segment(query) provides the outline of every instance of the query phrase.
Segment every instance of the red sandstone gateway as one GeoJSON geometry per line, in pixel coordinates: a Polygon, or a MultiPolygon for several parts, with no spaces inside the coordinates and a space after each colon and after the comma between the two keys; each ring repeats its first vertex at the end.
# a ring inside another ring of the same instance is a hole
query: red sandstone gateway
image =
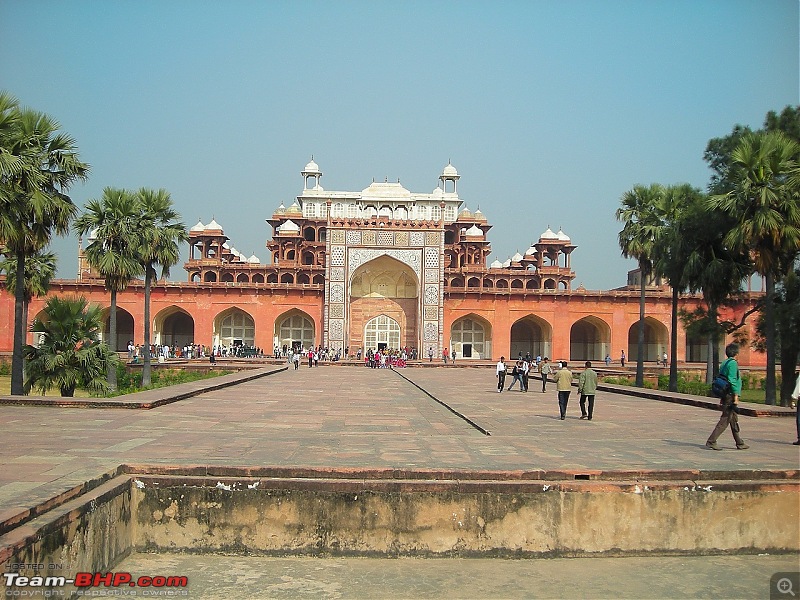
{"type": "MultiPolygon", "coordinates": [[[[445,347],[455,351],[460,360],[490,360],[501,354],[564,357],[571,361],[600,361],[624,348],[630,361],[636,362],[639,309],[638,272],[631,272],[628,287],[607,291],[572,290],[571,253],[577,248],[563,231],[554,232],[548,227],[524,253],[486,266],[491,250],[487,235],[491,227],[481,210],[469,211],[457,194],[458,171],[449,163],[439,177],[439,184],[432,193],[412,193],[397,182],[373,182],[360,192],[326,191],[319,185],[323,174],[313,160],[302,169],[304,188],[290,207],[279,206],[267,221],[273,232],[267,244],[271,261],[263,263],[254,255],[246,257],[232,246],[217,221],[191,227],[186,283],[161,282],[152,288],[153,343],[181,347],[187,344],[230,347],[237,344],[262,348],[325,347],[355,356],[356,352],[407,347],[440,356],[445,347]]],[[[645,360],[656,364],[670,346],[670,291],[656,281],[648,287],[645,326],[645,360]]],[[[143,340],[143,285],[137,281],[118,295],[118,340],[108,340],[120,351],[126,351],[128,340],[143,340]]],[[[49,293],[82,295],[108,308],[110,302],[101,279],[90,268],[81,251],[78,280],[55,280],[49,293]]],[[[679,322],[677,355],[680,362],[704,362],[707,351],[705,340],[689,338],[679,322]]],[[[13,297],[5,293],[0,301],[0,352],[12,350],[13,297]]],[[[739,321],[761,294],[751,293],[724,318],[739,321]]],[[[740,358],[743,365],[765,365],[765,356],[743,347],[740,358]]],[[[683,296],[681,306],[689,311],[701,302],[697,296],[683,296]]],[[[40,312],[47,298],[33,299],[28,313],[33,317],[40,312]]],[[[748,333],[752,340],[754,324],[748,323],[748,333]]]]}

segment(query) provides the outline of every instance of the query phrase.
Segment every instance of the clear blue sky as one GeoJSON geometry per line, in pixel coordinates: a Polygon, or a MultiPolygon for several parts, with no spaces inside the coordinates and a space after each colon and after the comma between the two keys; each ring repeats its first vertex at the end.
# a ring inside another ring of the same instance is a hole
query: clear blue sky
{"type": "MultiPolygon", "coordinates": [[[[548,227],[564,229],[578,247],[571,257],[577,285],[604,290],[622,285],[633,261],[621,259],[614,214],[622,194],[636,184],[688,182],[704,189],[710,174],[701,156],[709,139],[728,134],[737,122],[759,128],[766,113],[800,101],[798,0],[379,1],[88,1],[0,0],[0,86],[29,106],[53,115],[78,142],[82,158],[93,166],[89,182],[72,187],[72,197],[80,207],[107,186],[167,188],[187,226],[215,217],[238,250],[266,259],[265,241],[271,235],[265,221],[281,202],[288,205],[303,187],[300,171],[312,155],[323,171],[324,189],[358,191],[387,176],[414,192],[431,192],[449,159],[460,173],[459,194],[472,211],[479,206],[491,223],[492,260],[524,251],[548,227]]],[[[53,244],[60,257],[59,277],[75,277],[77,239],[60,239],[53,244]]],[[[186,280],[179,265],[171,279],[186,280]]]]}

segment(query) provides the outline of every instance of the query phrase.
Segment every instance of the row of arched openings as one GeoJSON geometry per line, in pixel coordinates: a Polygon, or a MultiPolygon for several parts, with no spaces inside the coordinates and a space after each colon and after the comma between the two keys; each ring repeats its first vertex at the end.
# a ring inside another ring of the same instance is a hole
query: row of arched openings
{"type": "MultiPolygon", "coordinates": [[[[487,359],[507,353],[511,357],[526,353],[560,359],[552,356],[552,328],[548,322],[531,314],[512,324],[509,349],[492,350],[493,327],[489,321],[477,315],[469,315],[458,319],[451,325],[449,346],[462,358],[487,359]]],[[[238,344],[255,345],[257,324],[250,314],[238,308],[230,308],[215,316],[211,339],[196,339],[194,320],[188,312],[174,305],[161,311],[153,318],[153,343],[183,346],[192,343],[228,346],[238,344]]],[[[598,317],[589,316],[576,321],[570,329],[570,361],[603,361],[607,354],[617,363],[623,349],[629,361],[634,362],[637,358],[638,322],[629,328],[627,348],[614,349],[610,347],[611,330],[607,323],[598,317]]],[[[278,317],[273,325],[273,341],[279,345],[300,345],[309,347],[320,343],[313,320],[308,314],[298,309],[293,309],[278,317]]],[[[378,315],[365,324],[365,348],[382,343],[397,347],[401,338],[399,325],[384,315],[378,315]]],[[[668,348],[668,329],[654,318],[646,317],[644,361],[657,361],[668,348]]],[[[118,308],[116,350],[125,352],[129,340],[133,340],[134,320],[131,314],[122,308],[118,308]]],[[[706,339],[687,336],[685,361],[690,362],[704,362],[709,354],[706,339]]],[[[103,338],[107,340],[109,329],[109,309],[106,310],[103,338]]]]}

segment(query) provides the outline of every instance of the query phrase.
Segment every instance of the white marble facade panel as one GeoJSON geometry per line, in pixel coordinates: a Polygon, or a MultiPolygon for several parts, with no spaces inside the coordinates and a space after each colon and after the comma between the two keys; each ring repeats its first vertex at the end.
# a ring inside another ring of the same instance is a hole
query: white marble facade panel
{"type": "Polygon", "coordinates": [[[330,272],[330,281],[344,281],[344,267],[331,267],[330,272]]]}
{"type": "Polygon", "coordinates": [[[355,248],[348,251],[348,270],[351,275],[354,271],[363,264],[381,256],[386,255],[396,259],[413,269],[418,278],[422,278],[421,257],[421,252],[418,250],[386,248],[388,249],[375,249],[355,248]]]}
{"type": "Polygon", "coordinates": [[[359,245],[362,243],[361,230],[347,230],[347,245],[359,245]]]}
{"type": "Polygon", "coordinates": [[[426,269],[425,274],[425,283],[438,283],[440,275],[438,269],[426,269]]]}
{"type": "Polygon", "coordinates": [[[338,341],[343,340],[344,323],[343,320],[337,319],[331,319],[329,326],[329,336],[331,340],[338,341]]]}
{"type": "Polygon", "coordinates": [[[331,283],[330,290],[330,303],[344,303],[344,287],[343,283],[331,283]]]}
{"type": "Polygon", "coordinates": [[[377,244],[381,246],[394,246],[394,235],[392,231],[377,231],[377,244]]]}
{"type": "Polygon", "coordinates": [[[424,231],[410,231],[410,245],[414,247],[419,247],[424,245],[424,231]]]}
{"type": "Polygon", "coordinates": [[[425,285],[424,298],[424,305],[439,305],[439,300],[438,285],[425,285]]]}
{"type": "Polygon", "coordinates": [[[345,246],[331,246],[331,266],[339,266],[343,267],[345,263],[345,246]]]}
{"type": "Polygon", "coordinates": [[[439,268],[439,247],[425,247],[425,268],[439,268]]]}
{"type": "Polygon", "coordinates": [[[424,338],[426,342],[438,341],[438,322],[424,322],[424,338]]]}

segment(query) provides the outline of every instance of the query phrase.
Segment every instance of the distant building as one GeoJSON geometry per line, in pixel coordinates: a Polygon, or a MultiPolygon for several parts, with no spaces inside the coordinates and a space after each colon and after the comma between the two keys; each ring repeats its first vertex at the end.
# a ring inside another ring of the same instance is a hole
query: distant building
{"type": "MultiPolygon", "coordinates": [[[[491,226],[479,208],[470,212],[456,191],[460,176],[451,163],[440,173],[437,187],[430,193],[410,192],[398,182],[373,182],[360,192],[328,191],[321,186],[322,171],[312,159],[301,172],[304,189],[288,207],[280,204],[266,221],[271,229],[266,261],[238,252],[215,219],[191,227],[186,283],[160,282],[152,293],[153,341],[160,344],[253,345],[271,353],[273,348],[321,346],[344,351],[406,347],[426,356],[429,348],[439,358],[445,348],[456,351],[459,359],[493,359],[529,353],[557,359],[602,361],[608,353],[616,363],[623,349],[631,362],[636,360],[639,310],[638,270],[628,274],[628,287],[607,291],[587,291],[582,285],[574,290],[571,254],[577,247],[563,231],[553,232],[549,225],[523,253],[486,265],[491,251],[488,235],[491,226]]],[[[669,346],[671,292],[656,280],[647,286],[645,359],[654,363],[669,346]]],[[[135,282],[119,296],[117,350],[124,350],[129,340],[142,342],[142,283],[135,282]]],[[[108,308],[108,295],[81,253],[78,281],[54,281],[51,294],[82,294],[108,308]]],[[[701,362],[707,355],[707,342],[688,338],[679,323],[678,350],[679,361],[701,362]]],[[[764,356],[743,348],[742,364],[764,364],[764,356]]],[[[758,297],[751,293],[743,305],[732,310],[731,319],[740,316],[758,297]]],[[[11,350],[11,326],[0,337],[0,350],[11,350]]],[[[13,298],[5,294],[3,314],[13,319],[13,298]]],[[[683,307],[695,307],[700,299],[691,295],[681,299],[683,307]]],[[[40,311],[44,300],[34,299],[29,314],[40,311]]]]}

